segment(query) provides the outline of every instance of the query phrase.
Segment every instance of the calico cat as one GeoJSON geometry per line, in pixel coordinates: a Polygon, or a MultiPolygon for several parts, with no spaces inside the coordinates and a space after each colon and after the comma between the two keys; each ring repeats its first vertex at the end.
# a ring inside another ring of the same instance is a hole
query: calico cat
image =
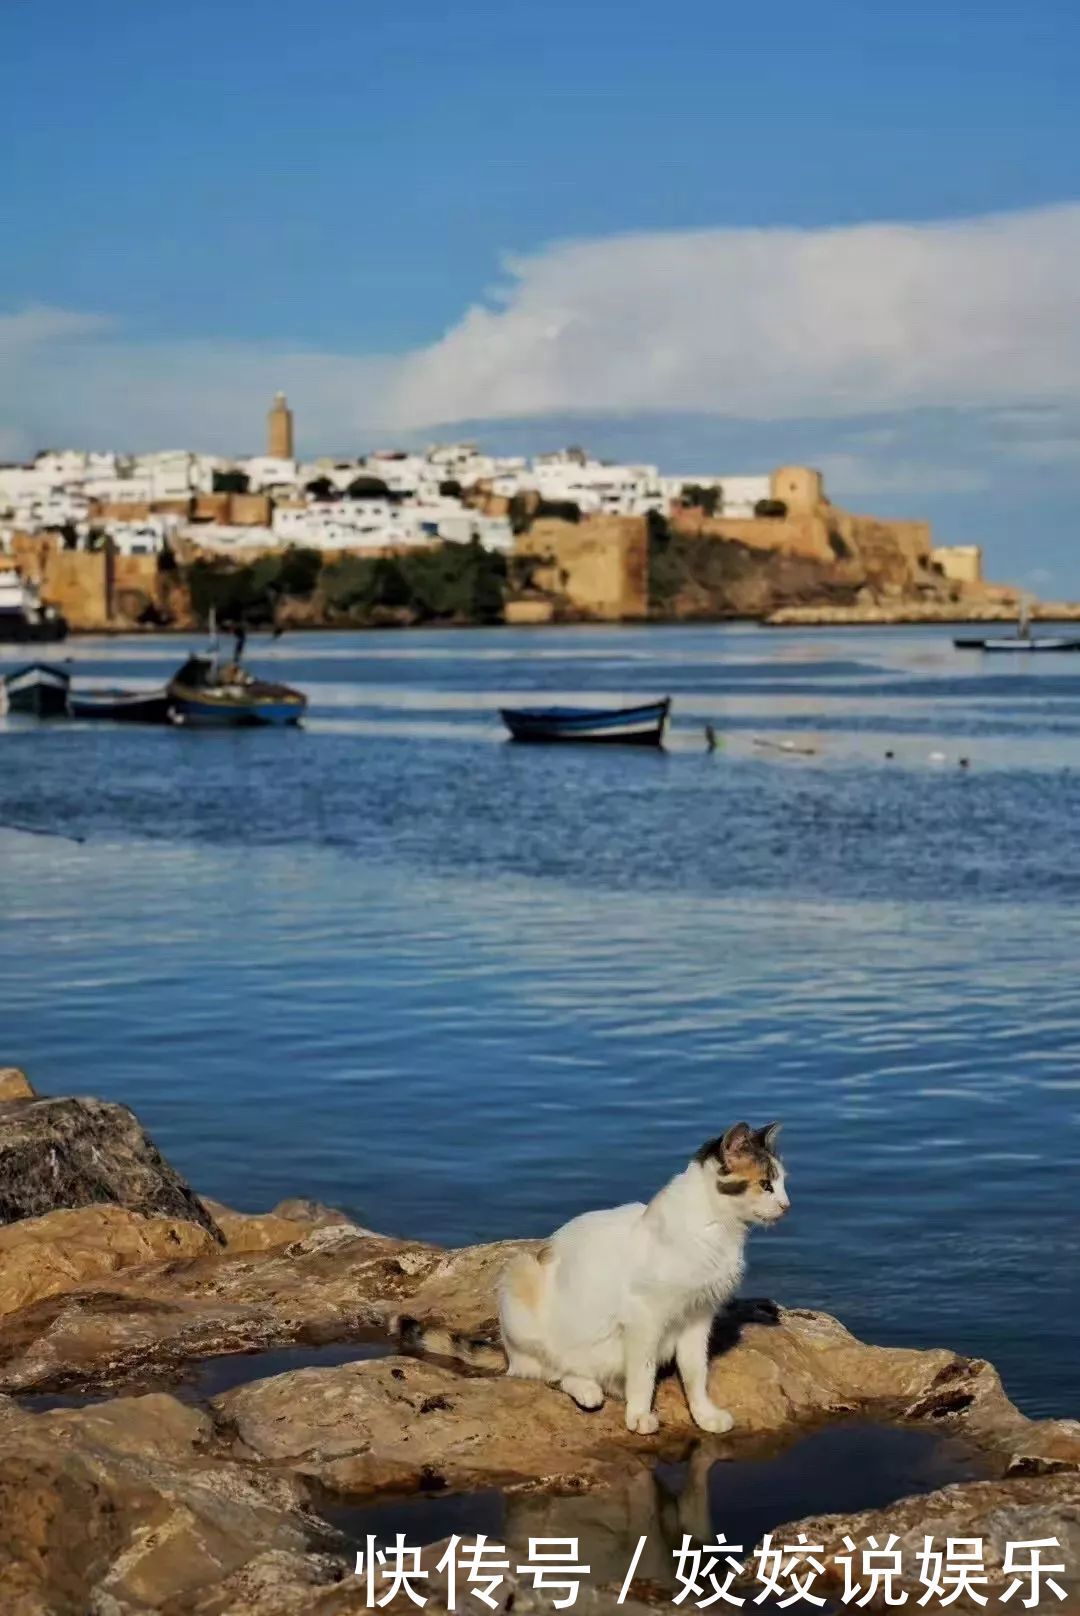
{"type": "Polygon", "coordinates": [[[510,1261],[500,1282],[499,1310],[509,1374],[559,1385],[582,1409],[600,1408],[607,1392],[625,1392],[627,1428],[639,1434],[653,1434],[660,1424],[652,1407],[658,1367],[675,1359],[694,1423],[708,1432],[726,1432],[733,1424],[731,1414],[713,1404],[708,1393],[708,1343],[715,1312],[732,1297],[743,1275],[745,1238],[751,1225],[775,1223],[789,1208],[784,1169],[774,1149],[779,1123],[755,1131],[742,1121],[701,1147],[691,1162],[649,1201],[586,1213],[563,1225],[536,1253],[521,1253],[510,1261]]]}

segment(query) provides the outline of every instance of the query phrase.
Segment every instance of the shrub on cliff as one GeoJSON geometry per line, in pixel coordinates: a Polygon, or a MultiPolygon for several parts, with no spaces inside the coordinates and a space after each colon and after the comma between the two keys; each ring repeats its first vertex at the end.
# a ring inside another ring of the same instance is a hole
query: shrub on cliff
{"type": "Polygon", "coordinates": [[[757,501],[754,508],[755,517],[782,519],[787,516],[788,510],[786,503],[781,500],[769,498],[757,501]]]}
{"type": "Polygon", "coordinates": [[[328,608],[360,622],[387,610],[405,610],[414,621],[447,621],[492,622],[501,620],[506,582],[506,558],[486,551],[476,542],[465,544],[447,542],[430,549],[408,552],[397,556],[372,558],[346,556],[324,570],[320,584],[328,608]]]}
{"type": "Polygon", "coordinates": [[[701,509],[707,517],[714,517],[722,497],[722,490],[715,486],[707,487],[695,484],[688,484],[681,487],[680,500],[685,507],[701,509]]]}
{"type": "Polygon", "coordinates": [[[310,549],[289,547],[284,553],[263,555],[247,565],[237,566],[229,561],[198,559],[186,568],[186,578],[194,612],[200,621],[207,621],[212,608],[220,623],[245,623],[256,626],[273,622],[277,603],[285,595],[306,599],[313,592],[321,570],[322,560],[318,552],[310,549]]]}

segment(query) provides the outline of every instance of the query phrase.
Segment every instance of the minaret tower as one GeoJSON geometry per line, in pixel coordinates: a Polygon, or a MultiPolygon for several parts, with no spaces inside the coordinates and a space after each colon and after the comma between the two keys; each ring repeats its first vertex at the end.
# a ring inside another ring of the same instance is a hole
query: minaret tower
{"type": "Polygon", "coordinates": [[[286,402],[286,398],[284,392],[278,392],[275,396],[273,404],[268,414],[268,455],[275,459],[292,460],[294,456],[293,429],[293,415],[286,402]]]}

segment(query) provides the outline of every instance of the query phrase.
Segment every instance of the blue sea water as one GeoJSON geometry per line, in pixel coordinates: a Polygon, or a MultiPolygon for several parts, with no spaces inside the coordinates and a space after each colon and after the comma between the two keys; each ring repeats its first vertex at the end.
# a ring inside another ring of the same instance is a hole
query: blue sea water
{"type": "MultiPolygon", "coordinates": [[[[1078,1164],[1080,1157],[1080,657],[993,658],[955,651],[945,630],[774,631],[709,626],[323,635],[248,643],[251,665],[308,690],[311,718],[302,732],[197,733],[8,719],[0,728],[0,1060],[25,1065],[42,1091],[95,1093],[132,1104],[170,1158],[203,1192],[252,1210],[299,1193],[349,1207],[375,1227],[450,1243],[542,1232],[584,1208],[645,1196],[730,1121],[782,1119],[794,1210],[781,1228],[753,1240],[747,1292],[830,1310],[873,1341],[950,1347],[995,1360],[1012,1395],[1031,1413],[1080,1412],[1078,1164]],[[565,703],[675,697],[669,752],[516,748],[503,741],[495,707],[538,691],[565,703]],[[706,722],[724,737],[718,753],[704,751],[706,722]]],[[[153,685],[168,675],[187,647],[173,638],[78,640],[59,649],[80,681],[153,685]]]]}

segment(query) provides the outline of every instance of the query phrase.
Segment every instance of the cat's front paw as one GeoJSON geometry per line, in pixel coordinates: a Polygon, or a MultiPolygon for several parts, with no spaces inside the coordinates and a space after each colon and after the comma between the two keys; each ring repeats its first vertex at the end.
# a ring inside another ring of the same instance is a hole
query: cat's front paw
{"type": "Polygon", "coordinates": [[[627,1408],[626,1423],[628,1430],[636,1434],[647,1436],[654,1434],[659,1430],[660,1423],[657,1414],[652,1411],[636,1412],[627,1408]]]}
{"type": "Polygon", "coordinates": [[[731,1412],[712,1404],[692,1410],[692,1416],[696,1425],[703,1430],[712,1434],[725,1434],[733,1428],[734,1420],[731,1412]]]}

